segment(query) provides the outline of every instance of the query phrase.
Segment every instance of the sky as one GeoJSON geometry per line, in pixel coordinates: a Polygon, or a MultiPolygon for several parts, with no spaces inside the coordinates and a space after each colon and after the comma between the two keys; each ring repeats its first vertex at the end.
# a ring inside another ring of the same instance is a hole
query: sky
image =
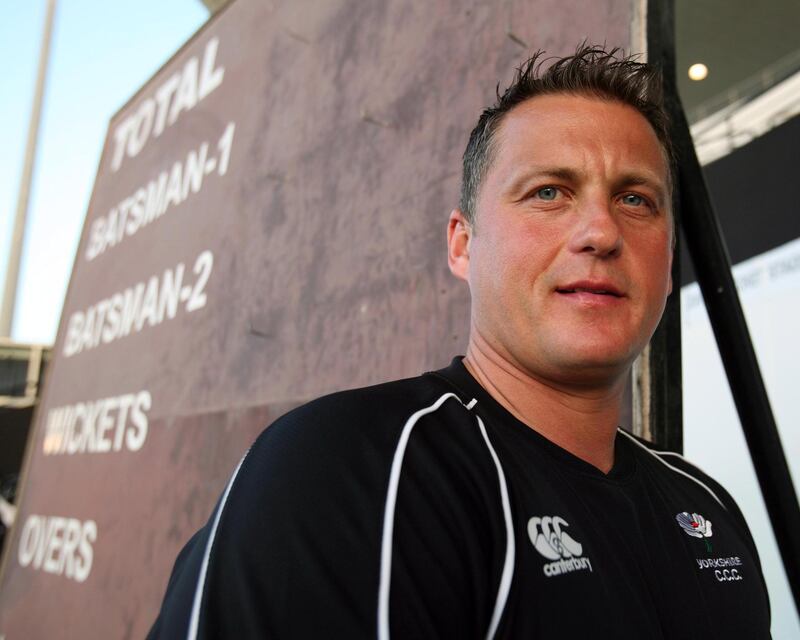
{"type": "MultiPolygon", "coordinates": [[[[12,339],[23,342],[51,344],[55,339],[63,302],[110,118],[208,18],[208,12],[200,0],[114,0],[60,0],[57,6],[33,178],[12,333],[12,339]]],[[[0,27],[0,60],[6,61],[0,77],[0,199],[0,289],[4,284],[27,136],[46,7],[45,0],[15,1],[5,4],[0,27]]]]}

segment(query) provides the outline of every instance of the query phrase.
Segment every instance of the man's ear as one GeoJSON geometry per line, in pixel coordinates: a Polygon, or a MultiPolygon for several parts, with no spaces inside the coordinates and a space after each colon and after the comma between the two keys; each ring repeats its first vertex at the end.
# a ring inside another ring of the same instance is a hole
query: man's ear
{"type": "Polygon", "coordinates": [[[469,252],[473,230],[472,226],[459,209],[454,209],[450,214],[447,231],[448,255],[448,263],[451,273],[463,280],[468,281],[469,267],[469,252]]]}

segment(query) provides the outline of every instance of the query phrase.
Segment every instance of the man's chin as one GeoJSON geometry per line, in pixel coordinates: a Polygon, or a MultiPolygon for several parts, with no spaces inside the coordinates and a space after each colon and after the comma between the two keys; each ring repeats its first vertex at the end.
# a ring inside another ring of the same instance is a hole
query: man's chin
{"type": "Polygon", "coordinates": [[[617,384],[627,375],[636,356],[627,349],[612,350],[606,345],[605,349],[592,348],[580,349],[572,349],[568,352],[560,354],[551,363],[552,379],[560,381],[571,386],[613,386],[617,384]]]}

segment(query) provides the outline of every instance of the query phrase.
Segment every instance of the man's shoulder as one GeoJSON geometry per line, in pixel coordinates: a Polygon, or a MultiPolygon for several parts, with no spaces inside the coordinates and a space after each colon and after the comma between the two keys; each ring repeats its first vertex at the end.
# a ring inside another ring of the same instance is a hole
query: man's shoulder
{"type": "Polygon", "coordinates": [[[415,377],[390,381],[368,386],[332,392],[309,401],[293,409],[276,420],[262,434],[262,438],[272,431],[301,429],[315,435],[332,430],[340,433],[367,432],[376,428],[385,429],[400,424],[417,411],[436,402],[441,396],[453,391],[441,378],[429,372],[415,377]]]}
{"type": "Polygon", "coordinates": [[[678,452],[671,450],[628,432],[623,433],[634,445],[634,449],[640,457],[658,462],[657,468],[687,477],[696,483],[699,482],[705,484],[712,494],[716,488],[724,490],[720,484],[699,467],[678,452]]]}
{"type": "Polygon", "coordinates": [[[682,479],[711,497],[733,516],[736,521],[747,530],[747,526],[745,520],[735,500],[725,488],[714,478],[694,463],[689,460],[680,453],[670,450],[626,432],[625,434],[634,445],[640,455],[658,462],[653,468],[660,470],[679,481],[682,479]]]}
{"type": "MultiPolygon", "coordinates": [[[[430,372],[414,377],[331,393],[302,404],[277,419],[263,430],[249,451],[247,458],[284,458],[302,457],[305,461],[317,460],[322,465],[346,462],[354,464],[367,460],[372,461],[391,459],[404,426],[418,413],[434,407],[438,403],[447,405],[441,413],[451,416],[460,409],[463,417],[469,415],[456,391],[442,376],[430,372]]],[[[448,425],[454,421],[444,419],[448,425]]]]}
{"type": "Polygon", "coordinates": [[[419,406],[431,401],[448,391],[447,387],[439,377],[429,373],[425,373],[413,377],[385,382],[368,386],[338,391],[321,396],[302,405],[285,416],[291,419],[303,419],[319,415],[341,418],[362,415],[389,415],[391,411],[401,414],[415,411],[419,406]]]}
{"type": "MultiPolygon", "coordinates": [[[[221,530],[238,530],[243,522],[251,523],[242,530],[246,536],[261,529],[252,526],[251,512],[256,504],[263,518],[268,514],[271,528],[280,520],[289,528],[312,517],[334,522],[342,518],[352,523],[361,523],[376,535],[387,497],[387,485],[395,461],[399,458],[405,474],[414,479],[419,471],[435,479],[435,487],[468,486],[473,478],[494,471],[470,411],[443,376],[425,374],[416,377],[328,394],[293,409],[266,428],[245,455],[230,484],[231,490],[225,506],[226,515],[220,523],[221,530]],[[442,464],[453,445],[471,453],[456,463],[442,464]]],[[[415,496],[420,488],[414,485],[408,495],[415,496]]]]}

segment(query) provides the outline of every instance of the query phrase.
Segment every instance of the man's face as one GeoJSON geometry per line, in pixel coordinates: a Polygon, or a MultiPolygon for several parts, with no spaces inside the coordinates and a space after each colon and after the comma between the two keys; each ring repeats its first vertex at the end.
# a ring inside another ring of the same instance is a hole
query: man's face
{"type": "Polygon", "coordinates": [[[667,164],[656,134],[645,118],[631,107],[618,102],[565,94],[536,96],[507,113],[496,134],[494,159],[483,182],[477,201],[474,229],[467,224],[458,210],[452,213],[448,233],[451,271],[469,282],[472,299],[472,330],[500,357],[539,378],[567,384],[589,384],[620,377],[648,342],[659,320],[671,287],[672,233],[667,164]]]}

